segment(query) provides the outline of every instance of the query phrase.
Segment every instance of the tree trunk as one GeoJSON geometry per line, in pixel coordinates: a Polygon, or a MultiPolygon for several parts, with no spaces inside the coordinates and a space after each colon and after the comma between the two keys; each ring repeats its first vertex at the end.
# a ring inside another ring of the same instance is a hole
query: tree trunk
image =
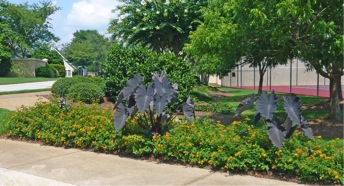
{"type": "Polygon", "coordinates": [[[263,90],[262,89],[263,84],[264,72],[263,72],[259,74],[259,80],[258,95],[260,95],[261,94],[263,90]]]}
{"type": "Polygon", "coordinates": [[[340,121],[340,109],[339,100],[339,96],[338,91],[341,89],[338,89],[340,85],[340,78],[342,77],[338,76],[340,77],[334,77],[330,78],[330,119],[334,120],[335,121],[340,121]]]}
{"type": "Polygon", "coordinates": [[[339,77],[339,83],[337,84],[338,88],[337,87],[339,99],[340,101],[343,100],[342,89],[341,85],[342,81],[341,83],[341,77],[339,77]]]}

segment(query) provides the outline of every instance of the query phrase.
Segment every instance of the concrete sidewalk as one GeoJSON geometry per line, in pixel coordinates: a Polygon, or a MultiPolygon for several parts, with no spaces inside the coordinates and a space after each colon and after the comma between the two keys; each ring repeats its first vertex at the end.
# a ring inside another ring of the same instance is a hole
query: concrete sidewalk
{"type": "Polygon", "coordinates": [[[36,82],[30,83],[14,84],[4,85],[0,85],[0,92],[9,92],[13,91],[28,90],[45,89],[51,88],[55,81],[45,81],[43,82],[36,82]]]}
{"type": "Polygon", "coordinates": [[[0,185],[84,185],[296,185],[298,184],[249,176],[229,175],[224,173],[214,172],[204,169],[173,165],[163,164],[120,157],[115,155],[103,154],[73,149],[66,149],[47,146],[25,142],[21,142],[4,139],[0,139],[0,185]]]}

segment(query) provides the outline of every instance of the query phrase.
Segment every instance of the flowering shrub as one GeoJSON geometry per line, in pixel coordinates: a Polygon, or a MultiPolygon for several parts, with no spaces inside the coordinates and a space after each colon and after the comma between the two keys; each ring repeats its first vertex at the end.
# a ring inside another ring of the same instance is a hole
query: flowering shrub
{"type": "Polygon", "coordinates": [[[298,131],[284,143],[281,150],[273,146],[267,135],[265,127],[252,127],[249,123],[253,121],[234,122],[226,127],[207,118],[196,120],[193,124],[173,122],[169,131],[163,136],[152,136],[141,131],[140,118],[136,117],[129,119],[123,129],[117,133],[114,129],[111,119],[113,114],[108,108],[104,110],[95,105],[87,106],[80,104],[74,106],[67,112],[59,107],[58,103],[47,103],[41,102],[34,107],[22,108],[11,116],[9,137],[33,140],[38,140],[50,145],[79,148],[112,153],[121,153],[129,155],[142,156],[150,155],[167,160],[177,160],[203,167],[209,165],[220,170],[243,171],[271,171],[277,173],[282,172],[286,175],[295,175],[303,181],[331,184],[344,184],[343,169],[343,139],[335,139],[327,142],[319,137],[312,139],[305,138],[302,133],[298,131]]]}

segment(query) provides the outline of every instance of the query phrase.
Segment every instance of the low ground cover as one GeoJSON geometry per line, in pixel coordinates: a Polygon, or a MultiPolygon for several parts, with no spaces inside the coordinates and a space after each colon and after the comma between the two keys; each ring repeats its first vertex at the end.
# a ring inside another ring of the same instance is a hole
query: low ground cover
{"type": "Polygon", "coordinates": [[[10,77],[8,78],[4,77],[1,77],[0,80],[0,85],[14,84],[25,83],[38,82],[49,81],[53,81],[59,79],[57,78],[40,78],[36,77],[30,78],[22,78],[12,77],[14,78],[10,77]]]}
{"type": "Polygon", "coordinates": [[[231,125],[225,126],[206,117],[199,118],[192,125],[185,122],[172,122],[170,129],[164,136],[152,136],[142,132],[138,118],[130,118],[123,129],[118,132],[114,129],[112,120],[113,116],[111,109],[103,109],[94,104],[89,106],[80,103],[75,105],[70,109],[61,109],[59,104],[55,102],[49,103],[39,103],[35,107],[23,108],[12,115],[8,124],[10,128],[7,137],[40,141],[44,143],[57,146],[72,147],[110,153],[118,153],[126,155],[141,157],[148,157],[153,156],[164,161],[177,161],[202,167],[207,166],[225,171],[244,172],[251,171],[277,174],[281,172],[285,175],[293,176],[304,182],[314,182],[328,184],[344,184],[343,169],[343,139],[337,139],[325,140],[318,136],[314,139],[305,138],[300,132],[296,132],[289,140],[285,142],[281,151],[272,145],[265,131],[266,127],[259,125],[253,128],[251,118],[246,118],[241,121],[234,121],[231,125]]]}

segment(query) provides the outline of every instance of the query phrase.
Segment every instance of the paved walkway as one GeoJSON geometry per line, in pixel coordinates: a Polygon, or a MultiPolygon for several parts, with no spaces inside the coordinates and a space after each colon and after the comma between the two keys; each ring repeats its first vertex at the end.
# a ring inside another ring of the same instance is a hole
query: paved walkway
{"type": "Polygon", "coordinates": [[[21,91],[19,90],[29,90],[44,89],[51,88],[55,81],[46,81],[44,82],[38,82],[30,83],[14,84],[4,85],[0,85],[0,92],[21,91]]]}
{"type": "Polygon", "coordinates": [[[42,92],[24,93],[16,94],[0,95],[0,108],[2,108],[14,111],[21,107],[22,106],[34,106],[37,102],[42,101],[49,101],[48,99],[43,96],[47,96],[52,94],[51,93],[50,91],[44,91],[42,92]]]}
{"type": "Polygon", "coordinates": [[[215,172],[205,169],[195,168],[175,165],[161,164],[155,162],[151,162],[120,157],[115,155],[104,154],[74,149],[66,149],[24,142],[14,141],[6,139],[0,139],[0,185],[65,185],[298,185],[294,183],[248,176],[230,175],[223,173],[215,172]]]}

